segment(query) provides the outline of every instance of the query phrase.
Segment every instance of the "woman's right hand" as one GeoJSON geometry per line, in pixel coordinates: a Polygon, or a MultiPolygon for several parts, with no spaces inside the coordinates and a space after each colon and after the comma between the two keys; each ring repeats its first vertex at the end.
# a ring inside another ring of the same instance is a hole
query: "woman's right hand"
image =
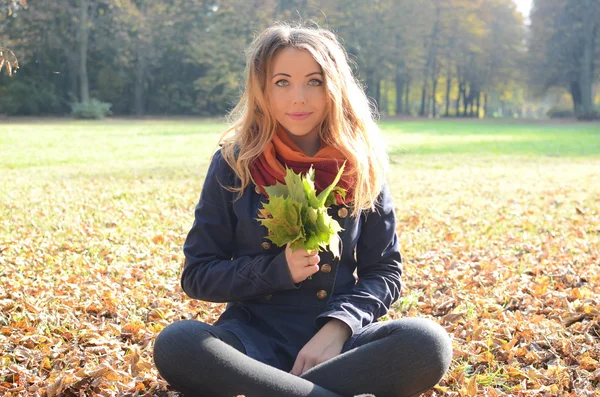
{"type": "Polygon", "coordinates": [[[319,267],[318,265],[320,258],[317,250],[310,252],[304,249],[298,249],[292,250],[289,242],[285,249],[285,257],[294,283],[300,283],[313,274],[319,271],[319,267]]]}

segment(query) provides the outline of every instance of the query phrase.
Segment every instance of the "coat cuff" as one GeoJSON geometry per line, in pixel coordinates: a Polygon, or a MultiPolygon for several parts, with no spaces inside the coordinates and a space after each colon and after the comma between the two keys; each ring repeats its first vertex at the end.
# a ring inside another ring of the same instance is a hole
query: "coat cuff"
{"type": "Polygon", "coordinates": [[[274,268],[274,279],[277,280],[276,285],[271,287],[277,290],[283,290],[296,289],[300,288],[302,283],[294,284],[285,255],[285,249],[275,256],[270,266],[274,268]]]}
{"type": "Polygon", "coordinates": [[[317,317],[316,322],[317,328],[319,329],[329,321],[333,318],[337,319],[347,324],[351,331],[350,337],[356,334],[363,326],[364,320],[361,318],[365,316],[358,314],[359,320],[356,314],[353,315],[342,309],[338,310],[332,310],[324,312],[317,317]]]}

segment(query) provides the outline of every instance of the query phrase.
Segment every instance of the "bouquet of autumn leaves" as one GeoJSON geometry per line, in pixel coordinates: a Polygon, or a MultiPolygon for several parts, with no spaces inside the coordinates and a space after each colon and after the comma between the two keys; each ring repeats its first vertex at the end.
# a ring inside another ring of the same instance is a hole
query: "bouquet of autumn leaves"
{"type": "Polygon", "coordinates": [[[265,191],[269,195],[268,202],[263,204],[263,208],[259,209],[259,222],[268,229],[268,239],[278,246],[283,246],[290,242],[292,249],[302,248],[308,251],[317,250],[328,247],[335,257],[340,257],[340,247],[338,233],[342,229],[338,222],[329,216],[327,212],[327,207],[335,202],[335,192],[345,197],[346,191],[342,188],[336,186],[343,173],[345,163],[340,168],[334,180],[330,185],[317,195],[314,183],[315,175],[313,167],[303,176],[288,168],[284,179],[286,184],[277,183],[273,186],[265,187],[265,191]]]}

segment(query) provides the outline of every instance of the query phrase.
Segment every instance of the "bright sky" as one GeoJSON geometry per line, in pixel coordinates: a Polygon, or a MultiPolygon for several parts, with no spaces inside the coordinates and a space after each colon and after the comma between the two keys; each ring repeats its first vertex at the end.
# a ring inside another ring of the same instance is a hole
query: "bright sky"
{"type": "Polygon", "coordinates": [[[532,0],[514,0],[517,6],[517,9],[526,17],[528,17],[532,6],[532,0]]]}

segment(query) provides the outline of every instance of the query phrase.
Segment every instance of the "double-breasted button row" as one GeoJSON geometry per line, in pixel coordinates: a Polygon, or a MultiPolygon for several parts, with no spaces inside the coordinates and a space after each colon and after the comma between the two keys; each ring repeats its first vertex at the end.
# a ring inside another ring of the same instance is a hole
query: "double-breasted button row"
{"type": "Polygon", "coordinates": [[[271,243],[270,243],[266,241],[265,241],[261,243],[261,247],[265,250],[269,250],[271,247],[271,243]]]}
{"type": "Polygon", "coordinates": [[[255,185],[255,192],[258,194],[262,194],[262,193],[258,185],[255,185]]]}
{"type": "Polygon", "coordinates": [[[331,265],[327,264],[322,264],[320,270],[324,273],[330,273],[332,269],[331,265]]]}
{"type": "Polygon", "coordinates": [[[264,299],[268,301],[272,300],[272,296],[273,295],[269,294],[265,296],[264,295],[264,299]]]}

